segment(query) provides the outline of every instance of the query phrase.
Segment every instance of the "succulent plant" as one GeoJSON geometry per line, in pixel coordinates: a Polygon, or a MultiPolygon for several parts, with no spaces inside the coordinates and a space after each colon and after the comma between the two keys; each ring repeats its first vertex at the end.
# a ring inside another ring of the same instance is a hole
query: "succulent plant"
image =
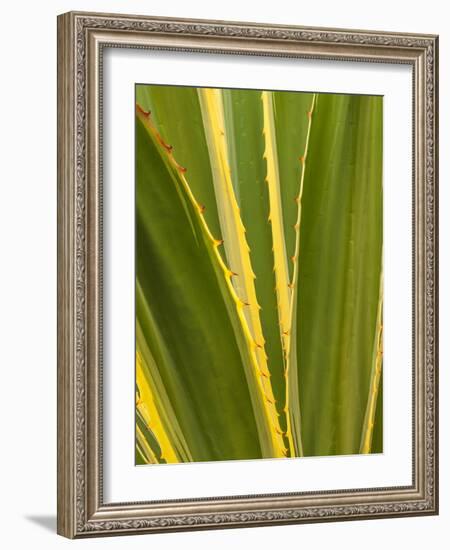
{"type": "Polygon", "coordinates": [[[370,96],[148,85],[136,87],[136,460],[138,464],[331,455],[382,452],[382,97],[370,96]]]}

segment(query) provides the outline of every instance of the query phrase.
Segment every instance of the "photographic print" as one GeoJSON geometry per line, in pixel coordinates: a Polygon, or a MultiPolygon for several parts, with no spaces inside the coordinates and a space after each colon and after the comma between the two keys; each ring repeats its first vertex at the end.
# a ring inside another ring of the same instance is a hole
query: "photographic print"
{"type": "Polygon", "coordinates": [[[135,200],[136,409],[135,441],[136,465],[273,458],[288,458],[379,453],[383,451],[382,363],[383,359],[383,206],[382,183],[383,159],[383,100],[381,96],[137,84],[136,91],[135,154],[135,200]]]}

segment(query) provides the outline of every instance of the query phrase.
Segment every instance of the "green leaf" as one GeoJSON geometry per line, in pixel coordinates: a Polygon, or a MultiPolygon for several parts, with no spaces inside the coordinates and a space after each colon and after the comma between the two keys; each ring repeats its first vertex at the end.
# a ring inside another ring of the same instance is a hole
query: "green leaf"
{"type": "Polygon", "coordinates": [[[182,171],[176,165],[167,150],[145,124],[145,116],[141,114],[136,123],[136,164],[137,224],[136,233],[137,283],[142,291],[142,302],[137,309],[138,320],[147,344],[154,355],[158,375],[163,383],[172,408],[187,442],[193,460],[198,461],[240,459],[261,457],[261,446],[248,385],[242,364],[250,360],[234,301],[228,285],[223,266],[219,264],[213,237],[206,231],[201,212],[184,184],[182,171]]]}
{"type": "Polygon", "coordinates": [[[358,454],[369,391],[374,339],[377,333],[377,317],[382,249],[382,97],[319,94],[312,124],[303,193],[300,235],[298,315],[297,322],[298,376],[304,455],[358,454]]]}
{"type": "Polygon", "coordinates": [[[263,111],[260,90],[236,90],[223,90],[225,121],[232,178],[240,209],[241,217],[245,227],[252,265],[256,277],[255,282],[265,343],[265,351],[267,355],[272,386],[282,430],[286,431],[286,421],[284,411],[285,393],[284,362],[280,335],[275,288],[276,282],[272,267],[274,260],[271,226],[268,219],[270,210],[268,188],[266,180],[266,164],[263,158],[265,149],[263,111]]]}
{"type": "Polygon", "coordinates": [[[204,215],[207,223],[212,233],[217,239],[221,239],[221,233],[214,192],[211,177],[211,169],[197,92],[197,88],[178,86],[156,85],[136,85],[136,101],[145,110],[151,112],[152,119],[158,131],[166,143],[173,147],[173,153],[179,164],[186,168],[190,187],[198,202],[205,207],[204,215]]]}
{"type": "Polygon", "coordinates": [[[229,154],[232,159],[231,166],[232,180],[236,190],[242,219],[245,227],[253,268],[256,276],[255,283],[260,306],[267,351],[269,355],[269,363],[271,367],[279,366],[281,373],[283,362],[278,324],[277,305],[275,290],[275,278],[273,270],[272,234],[268,218],[270,209],[266,175],[266,165],[263,159],[265,146],[263,131],[263,117],[261,92],[254,90],[223,90],[225,119],[227,131],[229,154]]]}
{"type": "Polygon", "coordinates": [[[162,450],[155,435],[146,423],[139,411],[136,413],[136,423],[137,447],[140,455],[145,459],[146,463],[165,463],[165,460],[162,456],[162,450]]]}
{"type": "Polygon", "coordinates": [[[310,107],[307,114],[308,120],[303,154],[300,158],[302,166],[300,177],[300,181],[296,198],[297,210],[295,221],[295,241],[292,259],[293,271],[292,270],[289,321],[289,332],[292,336],[289,340],[289,346],[286,352],[286,405],[288,425],[288,436],[291,455],[296,456],[304,456],[302,437],[301,414],[298,387],[298,357],[296,340],[298,325],[299,266],[300,244],[300,229],[302,214],[302,203],[307,159],[310,141],[312,120],[317,100],[317,94],[313,94],[310,107]]]}
{"type": "Polygon", "coordinates": [[[267,432],[271,445],[262,449],[265,456],[280,457],[286,456],[287,451],[279,421],[279,414],[276,409],[265,349],[265,342],[260,315],[260,307],[256,294],[255,275],[245,228],[236,196],[235,190],[237,186],[232,181],[233,174],[230,168],[229,151],[229,143],[230,139],[225,122],[224,105],[221,89],[202,88],[198,90],[203,120],[212,170],[213,183],[226,254],[230,268],[235,275],[232,282],[235,291],[243,307],[243,330],[249,334],[252,353],[255,357],[254,367],[246,374],[255,403],[254,408],[258,426],[261,432],[267,432]]]}
{"type": "Polygon", "coordinates": [[[168,396],[159,372],[155,357],[158,357],[159,364],[170,363],[169,355],[160,337],[151,312],[148,308],[141,287],[137,281],[136,288],[136,309],[137,313],[136,330],[136,382],[138,391],[136,407],[138,413],[145,423],[147,428],[151,430],[159,443],[161,451],[160,458],[172,463],[192,461],[192,456],[179,422],[168,396]],[[147,320],[146,333],[142,330],[140,320],[147,320]]]}
{"type": "MultiPolygon", "coordinates": [[[[288,257],[293,257],[295,248],[295,232],[294,228],[297,216],[297,208],[296,199],[299,193],[299,188],[302,169],[302,158],[304,151],[309,120],[309,114],[313,98],[313,93],[286,92],[273,92],[274,112],[279,173],[282,190],[282,200],[285,242],[288,257]]],[[[290,279],[292,280],[293,270],[293,263],[289,262],[290,279]]]]}
{"type": "Polygon", "coordinates": [[[376,410],[371,453],[383,453],[383,379],[381,376],[380,385],[378,391],[376,410]]]}

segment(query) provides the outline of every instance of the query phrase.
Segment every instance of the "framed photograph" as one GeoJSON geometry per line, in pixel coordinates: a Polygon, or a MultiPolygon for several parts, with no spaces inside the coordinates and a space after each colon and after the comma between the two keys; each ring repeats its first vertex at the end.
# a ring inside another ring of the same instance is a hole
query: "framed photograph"
{"type": "Polygon", "coordinates": [[[438,508],[437,328],[438,206],[437,182],[438,44],[437,36],[70,12],[58,17],[58,533],[71,538],[94,536],[437,514],[438,508]]]}

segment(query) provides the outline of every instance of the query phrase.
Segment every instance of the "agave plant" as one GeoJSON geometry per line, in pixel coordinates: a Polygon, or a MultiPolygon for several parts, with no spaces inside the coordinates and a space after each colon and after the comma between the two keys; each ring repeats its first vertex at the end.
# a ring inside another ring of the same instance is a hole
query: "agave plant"
{"type": "Polygon", "coordinates": [[[141,464],[329,455],[380,452],[382,448],[382,98],[373,96],[139,85],[136,92],[136,461],[141,464]]]}

